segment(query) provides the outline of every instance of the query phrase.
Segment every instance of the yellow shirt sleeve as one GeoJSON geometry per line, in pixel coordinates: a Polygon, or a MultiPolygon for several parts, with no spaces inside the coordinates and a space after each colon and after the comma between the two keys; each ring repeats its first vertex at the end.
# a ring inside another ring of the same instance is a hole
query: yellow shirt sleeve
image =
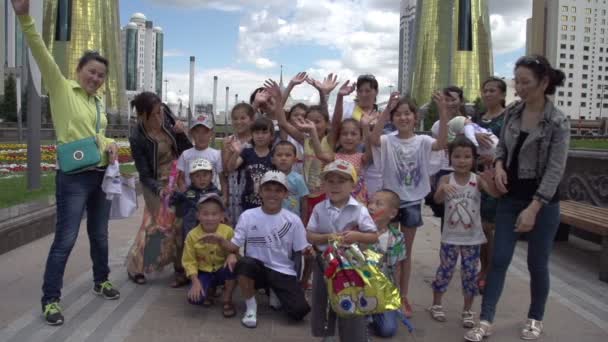
{"type": "Polygon", "coordinates": [[[184,248],[182,258],[182,264],[185,270],[186,276],[190,277],[198,274],[198,264],[196,256],[196,250],[195,245],[199,238],[197,233],[200,231],[199,226],[196,226],[187,236],[184,244],[184,248]]]}

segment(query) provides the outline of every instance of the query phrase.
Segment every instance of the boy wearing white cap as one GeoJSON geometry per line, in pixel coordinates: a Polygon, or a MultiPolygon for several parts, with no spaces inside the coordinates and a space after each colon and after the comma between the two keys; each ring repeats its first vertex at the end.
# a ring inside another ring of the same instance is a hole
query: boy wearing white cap
{"type": "Polygon", "coordinates": [[[310,310],[303,291],[298,282],[294,261],[292,257],[293,253],[302,251],[310,248],[302,222],[298,216],[286,209],[282,209],[282,202],[288,196],[287,181],[285,174],[279,171],[267,171],[261,181],[259,194],[262,201],[262,206],[247,210],[241,215],[235,230],[235,235],[231,240],[225,239],[217,239],[217,243],[227,250],[237,252],[239,248],[244,247],[244,257],[239,260],[235,268],[240,290],[246,302],[246,311],[241,323],[248,328],[255,328],[257,324],[257,303],[255,297],[255,289],[268,288],[274,291],[289,318],[297,321],[302,319],[310,310]]]}
{"type": "Polygon", "coordinates": [[[174,192],[171,203],[176,206],[176,217],[183,217],[182,230],[182,239],[185,239],[188,234],[194,227],[198,225],[197,210],[197,203],[202,196],[210,193],[214,193],[220,196],[222,195],[221,191],[212,183],[213,173],[213,166],[211,162],[204,158],[194,160],[190,163],[189,170],[189,176],[191,183],[188,187],[185,192],[174,192]]]}
{"type": "MultiPolygon", "coordinates": [[[[327,243],[332,240],[339,239],[346,244],[358,243],[367,245],[376,243],[378,239],[377,228],[366,207],[352,197],[351,194],[358,179],[354,166],[349,162],[342,160],[337,160],[325,166],[321,174],[324,189],[326,193],[326,199],[315,206],[307,227],[307,238],[318,250],[323,251],[327,248],[327,243]]],[[[323,271],[318,263],[313,263],[313,278],[311,327],[313,336],[328,338],[335,335],[336,320],[341,341],[354,342],[358,341],[367,342],[367,321],[365,317],[349,318],[338,318],[333,310],[328,307],[327,289],[323,275],[323,271]]]]}
{"type": "Polygon", "coordinates": [[[213,175],[212,182],[224,192],[225,203],[227,203],[227,181],[226,177],[223,173],[221,154],[219,150],[209,147],[214,134],[212,116],[203,114],[195,118],[190,127],[189,134],[194,146],[182,153],[178,160],[177,167],[179,171],[178,182],[178,189],[184,191],[189,187],[192,182],[189,172],[192,162],[202,158],[208,160],[213,167],[213,175]]]}

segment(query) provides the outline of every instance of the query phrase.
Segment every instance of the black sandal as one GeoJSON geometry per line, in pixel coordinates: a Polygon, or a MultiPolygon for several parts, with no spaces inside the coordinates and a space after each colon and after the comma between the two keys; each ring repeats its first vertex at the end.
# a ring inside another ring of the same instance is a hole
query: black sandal
{"type": "Polygon", "coordinates": [[[131,274],[130,272],[126,272],[128,273],[128,278],[136,284],[141,285],[147,284],[146,283],[146,279],[144,275],[144,274],[139,273],[135,274],[131,274]]]}
{"type": "Polygon", "coordinates": [[[232,302],[224,302],[223,307],[222,313],[225,318],[230,318],[235,316],[236,314],[236,310],[232,302]]]}

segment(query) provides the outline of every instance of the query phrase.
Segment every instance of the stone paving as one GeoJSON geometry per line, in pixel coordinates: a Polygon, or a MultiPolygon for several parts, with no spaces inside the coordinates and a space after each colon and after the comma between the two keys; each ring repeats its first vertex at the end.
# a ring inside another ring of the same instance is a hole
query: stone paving
{"type": "MultiPolygon", "coordinates": [[[[207,309],[187,304],[185,300],[186,289],[172,289],[168,287],[171,277],[170,266],[161,274],[151,277],[147,285],[139,286],[127,281],[124,258],[139,224],[141,209],[133,218],[111,222],[110,233],[112,280],[120,288],[122,295],[118,301],[106,301],[92,294],[91,272],[86,229],[82,226],[81,235],[72,253],[66,270],[62,304],[67,323],[60,327],[48,327],[41,318],[39,301],[42,274],[52,236],[48,236],[0,256],[0,283],[2,303],[0,310],[0,341],[110,341],[114,342],[191,341],[314,341],[310,334],[308,319],[298,324],[289,323],[281,314],[268,309],[266,298],[259,296],[258,328],[251,330],[241,326],[240,317],[245,306],[240,299],[236,299],[239,316],[229,319],[222,318],[220,305],[207,309]]],[[[547,307],[544,341],[608,341],[608,285],[597,280],[598,246],[572,237],[570,242],[558,244],[552,258],[552,290],[547,307]]],[[[425,309],[431,303],[432,294],[429,286],[438,263],[439,232],[437,219],[430,217],[427,212],[425,218],[425,226],[419,230],[414,249],[414,269],[411,287],[411,297],[414,309],[414,334],[409,334],[403,326],[393,340],[430,341],[461,341],[465,330],[458,324],[462,302],[459,274],[455,275],[444,301],[448,322],[442,324],[433,321],[425,309]]],[[[520,324],[524,320],[529,300],[528,278],[525,260],[526,244],[522,241],[517,248],[497,314],[494,334],[489,341],[518,341],[520,324]]]]}

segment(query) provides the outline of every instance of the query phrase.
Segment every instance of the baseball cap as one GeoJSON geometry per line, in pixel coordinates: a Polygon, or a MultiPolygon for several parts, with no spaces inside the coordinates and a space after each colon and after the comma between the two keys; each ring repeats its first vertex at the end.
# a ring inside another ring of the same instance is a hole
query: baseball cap
{"type": "Polygon", "coordinates": [[[193,160],[190,164],[189,173],[191,174],[198,171],[204,170],[209,171],[213,171],[213,166],[209,160],[202,158],[199,159],[193,160]]]}
{"type": "Polygon", "coordinates": [[[218,194],[214,192],[211,192],[201,196],[197,203],[197,207],[204,203],[208,201],[214,201],[218,203],[222,209],[222,210],[226,210],[223,200],[218,194]]]}
{"type": "Polygon", "coordinates": [[[202,125],[206,127],[211,130],[214,128],[213,123],[211,115],[202,114],[198,116],[197,116],[191,124],[190,126],[190,130],[197,126],[202,125]]]}
{"type": "Polygon", "coordinates": [[[463,133],[467,118],[463,116],[458,116],[451,119],[448,123],[448,142],[452,142],[456,137],[458,135],[463,133]]]}
{"type": "Polygon", "coordinates": [[[357,183],[357,173],[353,165],[347,161],[341,160],[334,160],[334,161],[326,165],[321,173],[321,177],[324,178],[327,174],[332,173],[339,173],[348,177],[352,179],[353,182],[357,183]]]}
{"type": "Polygon", "coordinates": [[[260,185],[262,185],[269,182],[274,182],[278,183],[282,185],[287,189],[288,189],[288,185],[286,176],[283,172],[279,171],[267,171],[262,178],[260,185]]]}

